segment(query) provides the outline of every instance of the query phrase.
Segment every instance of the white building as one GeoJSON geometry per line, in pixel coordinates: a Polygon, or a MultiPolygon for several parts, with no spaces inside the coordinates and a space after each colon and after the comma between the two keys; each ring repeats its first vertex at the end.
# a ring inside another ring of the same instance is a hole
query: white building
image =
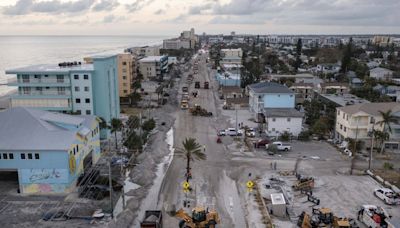
{"type": "Polygon", "coordinates": [[[241,65],[243,52],[241,48],[237,48],[239,49],[221,49],[221,53],[222,59],[220,62],[220,64],[236,64],[241,65]]]}
{"type": "Polygon", "coordinates": [[[370,77],[379,80],[390,80],[392,77],[393,73],[394,72],[390,70],[385,68],[377,67],[378,68],[371,69],[370,72],[370,77]]]}
{"type": "Polygon", "coordinates": [[[331,73],[332,74],[338,73],[340,70],[340,65],[336,64],[318,64],[316,69],[317,71],[317,73],[327,74],[331,73]]]}
{"type": "Polygon", "coordinates": [[[176,38],[178,39],[171,39],[163,40],[163,48],[166,49],[182,49],[180,48],[186,49],[190,49],[192,45],[191,44],[190,40],[183,40],[176,38]]]}
{"type": "Polygon", "coordinates": [[[291,108],[264,108],[264,114],[266,122],[266,127],[265,131],[268,136],[277,137],[286,132],[290,133],[294,136],[298,136],[302,130],[302,126],[303,114],[295,109],[291,108]]]}
{"type": "Polygon", "coordinates": [[[167,71],[168,65],[168,57],[166,56],[149,56],[139,60],[139,70],[142,75],[143,75],[144,79],[151,79],[162,78],[163,74],[167,71]]]}
{"type": "Polygon", "coordinates": [[[160,56],[160,47],[158,46],[143,46],[141,47],[135,47],[127,49],[126,51],[129,52],[134,55],[142,57],[155,56],[160,56]]]}

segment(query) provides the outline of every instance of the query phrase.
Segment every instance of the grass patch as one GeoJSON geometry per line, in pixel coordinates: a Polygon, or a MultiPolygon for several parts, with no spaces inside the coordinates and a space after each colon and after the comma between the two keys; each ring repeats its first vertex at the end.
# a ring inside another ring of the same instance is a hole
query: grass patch
{"type": "Polygon", "coordinates": [[[383,178],[384,180],[388,181],[392,184],[393,184],[399,188],[400,188],[400,173],[399,171],[394,169],[392,170],[378,169],[380,170],[374,170],[374,173],[379,176],[383,178]]]}

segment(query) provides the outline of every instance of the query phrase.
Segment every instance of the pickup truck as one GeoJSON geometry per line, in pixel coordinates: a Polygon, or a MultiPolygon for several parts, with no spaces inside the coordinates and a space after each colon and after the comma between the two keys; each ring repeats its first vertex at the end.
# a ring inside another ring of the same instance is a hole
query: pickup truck
{"type": "MultiPolygon", "coordinates": [[[[291,150],[291,146],[288,144],[284,144],[281,142],[278,141],[276,142],[271,143],[277,147],[277,150],[282,151],[287,151],[291,150]]],[[[265,146],[267,150],[268,149],[270,144],[266,144],[265,146]]]]}

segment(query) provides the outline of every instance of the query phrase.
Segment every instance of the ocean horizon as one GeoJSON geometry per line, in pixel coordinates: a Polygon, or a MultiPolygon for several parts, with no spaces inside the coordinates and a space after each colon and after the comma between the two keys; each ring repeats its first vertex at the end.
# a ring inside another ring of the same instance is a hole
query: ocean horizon
{"type": "MultiPolygon", "coordinates": [[[[45,64],[55,64],[66,61],[83,61],[84,57],[103,54],[110,54],[123,53],[124,49],[137,46],[156,45],[161,45],[163,39],[169,38],[169,36],[145,35],[129,35],[125,36],[115,35],[104,36],[100,35],[0,35],[0,84],[6,83],[8,78],[14,76],[5,74],[6,70],[30,65],[45,64]]],[[[11,87],[0,85],[0,95],[3,95],[15,89],[15,87],[11,87]]]]}

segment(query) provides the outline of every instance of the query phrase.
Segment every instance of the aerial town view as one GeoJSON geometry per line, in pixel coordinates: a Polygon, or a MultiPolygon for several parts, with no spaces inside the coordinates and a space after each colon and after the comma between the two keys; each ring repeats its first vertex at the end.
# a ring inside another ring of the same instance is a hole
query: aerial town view
{"type": "Polygon", "coordinates": [[[78,228],[95,227],[132,228],[400,228],[400,0],[203,0],[0,0],[0,228],[78,228]]]}

